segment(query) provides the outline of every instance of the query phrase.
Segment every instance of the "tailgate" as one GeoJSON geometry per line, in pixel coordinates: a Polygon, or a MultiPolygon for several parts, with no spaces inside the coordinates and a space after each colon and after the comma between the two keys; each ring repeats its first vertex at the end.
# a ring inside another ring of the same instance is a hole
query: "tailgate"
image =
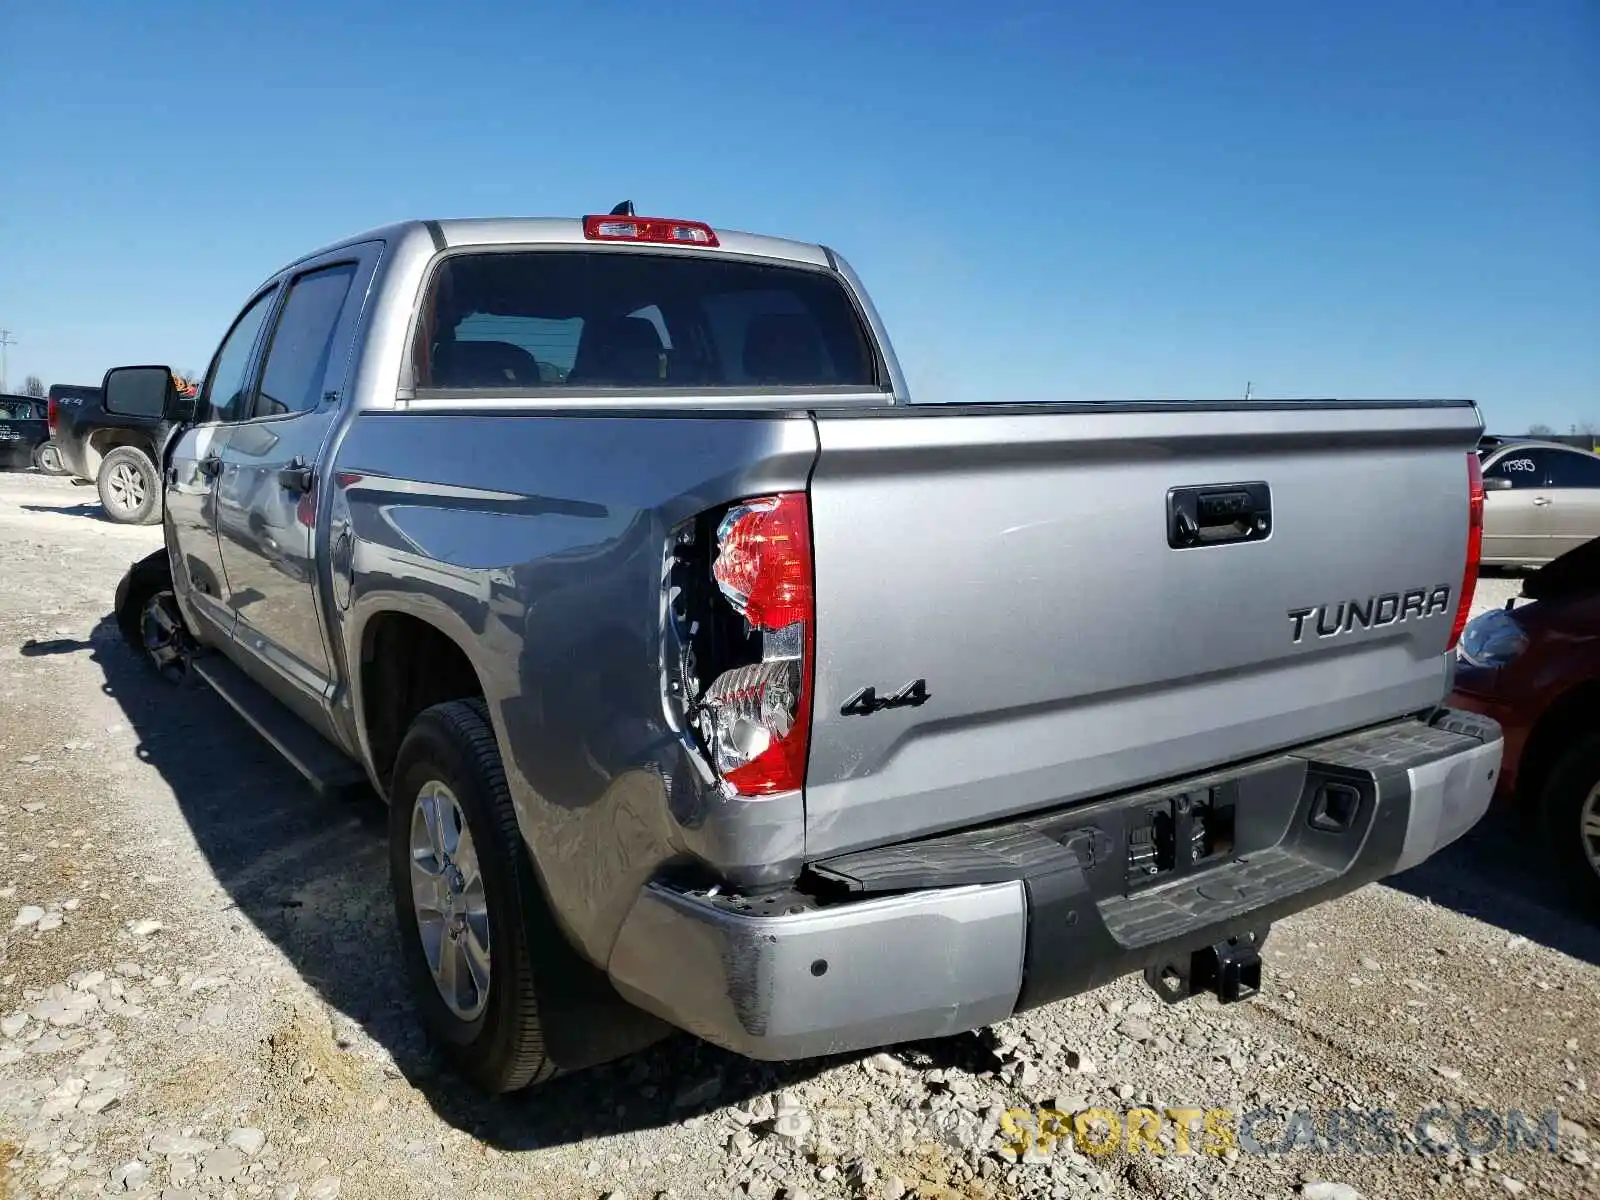
{"type": "Polygon", "coordinates": [[[1306,403],[1287,405],[912,407],[855,413],[818,411],[820,455],[811,486],[817,609],[815,703],[806,795],[808,857],[911,838],[1229,763],[1430,707],[1448,690],[1448,641],[1461,589],[1468,533],[1468,461],[1483,426],[1471,403],[1306,403]]]}

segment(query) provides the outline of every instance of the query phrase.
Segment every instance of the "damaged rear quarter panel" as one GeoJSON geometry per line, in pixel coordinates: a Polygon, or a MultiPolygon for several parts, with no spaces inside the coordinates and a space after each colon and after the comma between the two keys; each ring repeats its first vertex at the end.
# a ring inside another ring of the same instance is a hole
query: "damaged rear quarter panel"
{"type": "Polygon", "coordinates": [[[698,511],[746,496],[805,488],[817,451],[815,425],[805,413],[616,412],[611,414],[497,413],[480,406],[465,412],[365,413],[354,420],[337,453],[332,536],[346,523],[352,536],[350,606],[336,615],[357,721],[363,709],[359,666],[363,627],[377,614],[398,610],[428,621],[453,638],[477,667],[499,740],[519,824],[559,923],[589,960],[603,965],[619,924],[644,883],[664,862],[687,855],[775,864],[801,856],[805,828],[799,795],[767,802],[760,822],[718,821],[727,800],[707,784],[664,712],[661,685],[663,555],[670,530],[698,511]]]}

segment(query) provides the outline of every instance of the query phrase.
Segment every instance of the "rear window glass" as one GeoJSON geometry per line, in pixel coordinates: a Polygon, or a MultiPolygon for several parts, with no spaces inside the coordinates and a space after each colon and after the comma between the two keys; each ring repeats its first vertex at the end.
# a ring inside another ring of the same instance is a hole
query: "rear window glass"
{"type": "Polygon", "coordinates": [[[877,387],[876,361],[856,311],[837,279],[821,271],[708,258],[605,251],[470,252],[447,257],[435,274],[426,299],[414,349],[416,387],[437,389],[620,388],[663,389],[877,387]]]}

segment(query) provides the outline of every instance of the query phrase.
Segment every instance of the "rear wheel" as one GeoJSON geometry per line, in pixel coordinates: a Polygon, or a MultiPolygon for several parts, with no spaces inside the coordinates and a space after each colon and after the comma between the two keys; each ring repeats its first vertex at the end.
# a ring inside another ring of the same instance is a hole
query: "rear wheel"
{"type": "Polygon", "coordinates": [[[390,866],[403,956],[423,1023],[455,1069],[479,1088],[496,1093],[512,1091],[550,1077],[556,1069],[546,1053],[533,979],[549,927],[541,918],[543,901],[517,827],[494,734],[482,700],[447,702],[425,710],[411,726],[398,752],[390,790],[390,866]]]}
{"type": "Polygon", "coordinates": [[[1545,845],[1570,893],[1589,917],[1600,920],[1600,734],[1579,739],[1556,763],[1545,786],[1540,813],[1545,845]]]}
{"type": "Polygon", "coordinates": [[[97,477],[97,486],[102,505],[108,517],[115,522],[127,524],[152,524],[160,521],[162,515],[160,481],[154,463],[143,451],[131,446],[121,446],[111,450],[103,459],[97,477]]]}
{"type": "Polygon", "coordinates": [[[47,475],[58,476],[68,473],[62,461],[59,448],[51,442],[45,442],[36,447],[32,456],[34,468],[47,475]]]}

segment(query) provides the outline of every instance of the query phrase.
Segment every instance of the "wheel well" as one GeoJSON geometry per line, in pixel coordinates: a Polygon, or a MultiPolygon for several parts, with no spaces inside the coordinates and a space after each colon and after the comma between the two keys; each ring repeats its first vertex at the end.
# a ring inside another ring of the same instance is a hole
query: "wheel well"
{"type": "Polygon", "coordinates": [[[1595,717],[1600,702],[1600,680],[1579,685],[1564,694],[1549,707],[1529,734],[1520,759],[1516,784],[1520,805],[1538,804],[1550,774],[1566,748],[1584,732],[1600,730],[1600,721],[1595,717]]]}
{"type": "Polygon", "coordinates": [[[403,613],[383,613],[372,618],[365,627],[362,643],[361,668],[364,726],[373,765],[380,782],[387,787],[399,746],[414,719],[425,709],[450,700],[480,698],[485,694],[471,660],[455,641],[428,622],[403,613]]]}
{"type": "Polygon", "coordinates": [[[120,446],[129,446],[139,450],[154,459],[147,439],[141,437],[136,431],[115,429],[101,429],[93,431],[85,442],[85,465],[89,479],[97,478],[100,466],[105,456],[120,446]]]}

